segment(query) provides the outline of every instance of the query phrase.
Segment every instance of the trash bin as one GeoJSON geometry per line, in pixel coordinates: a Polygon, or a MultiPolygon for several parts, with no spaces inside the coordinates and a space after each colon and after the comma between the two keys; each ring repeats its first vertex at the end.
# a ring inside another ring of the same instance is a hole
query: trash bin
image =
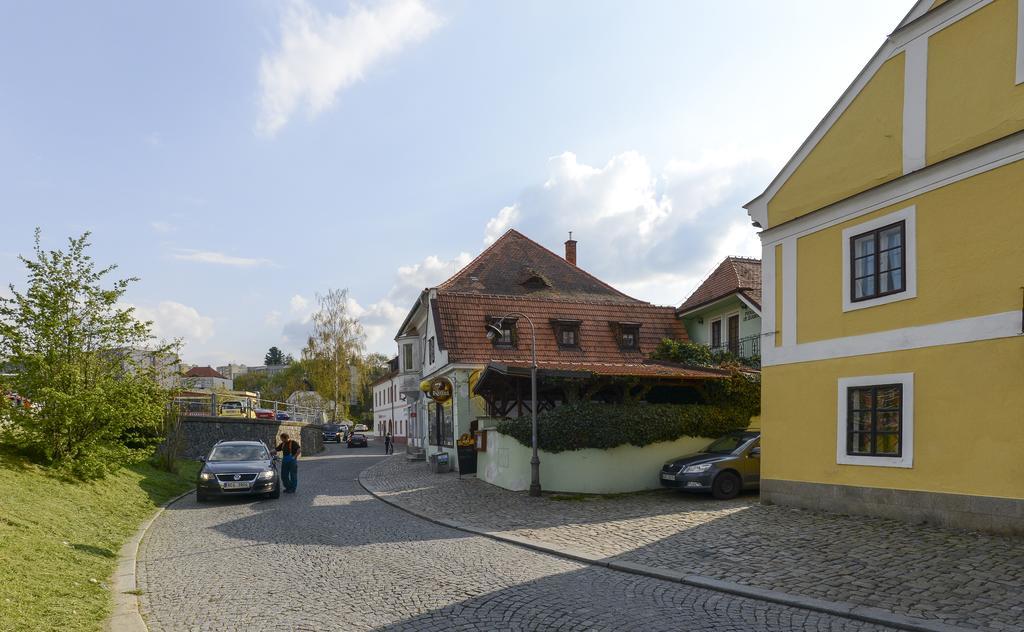
{"type": "Polygon", "coordinates": [[[431,454],[429,458],[429,468],[434,473],[448,473],[450,470],[450,456],[446,453],[438,453],[436,454],[431,454]]]}

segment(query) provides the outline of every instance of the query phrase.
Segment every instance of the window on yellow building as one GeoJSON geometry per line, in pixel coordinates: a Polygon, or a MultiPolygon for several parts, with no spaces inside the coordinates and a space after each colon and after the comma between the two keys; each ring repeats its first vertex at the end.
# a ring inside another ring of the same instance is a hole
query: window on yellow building
{"type": "Polygon", "coordinates": [[[906,230],[904,221],[899,222],[851,237],[850,259],[851,273],[851,284],[850,291],[851,301],[861,301],[899,293],[906,289],[905,277],[906,261],[905,236],[906,230]]]}
{"type": "Polygon", "coordinates": [[[902,452],[902,426],[903,392],[901,383],[869,386],[852,387],[847,390],[847,431],[846,454],[853,456],[901,457],[902,452]]]}

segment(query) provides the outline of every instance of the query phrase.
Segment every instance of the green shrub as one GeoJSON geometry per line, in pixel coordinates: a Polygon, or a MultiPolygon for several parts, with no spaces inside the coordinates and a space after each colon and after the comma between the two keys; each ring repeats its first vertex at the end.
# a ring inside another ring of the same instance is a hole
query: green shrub
{"type": "MultiPolygon", "coordinates": [[[[540,449],[553,453],[591,448],[608,449],[627,444],[640,447],[659,442],[672,441],[685,436],[704,437],[715,437],[733,430],[747,428],[752,413],[749,408],[737,406],[653,404],[605,404],[593,402],[562,405],[538,416],[538,442],[540,449]]],[[[527,417],[500,421],[496,427],[499,432],[512,436],[524,445],[531,446],[531,419],[527,417]]]]}

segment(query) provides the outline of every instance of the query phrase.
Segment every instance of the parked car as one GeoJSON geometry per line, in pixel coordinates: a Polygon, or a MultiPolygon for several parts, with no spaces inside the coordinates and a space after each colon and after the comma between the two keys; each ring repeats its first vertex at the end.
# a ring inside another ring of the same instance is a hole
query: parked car
{"type": "Polygon", "coordinates": [[[699,452],[674,459],[665,463],[660,472],[661,485],[678,489],[685,491],[710,492],[716,499],[730,499],[735,497],[744,489],[758,489],[760,480],[760,431],[736,431],[720,437],[699,452]]]}
{"type": "Polygon", "coordinates": [[[273,455],[266,445],[258,441],[220,441],[213,447],[208,455],[202,458],[203,466],[199,472],[196,487],[196,497],[198,502],[204,502],[211,497],[263,495],[270,498],[279,498],[281,491],[277,457],[273,455]]]}
{"type": "Polygon", "coordinates": [[[357,424],[354,428],[354,432],[365,432],[369,430],[369,428],[364,424],[357,424]]]}
{"type": "Polygon", "coordinates": [[[232,417],[254,418],[252,410],[245,407],[241,401],[234,400],[223,402],[219,408],[219,416],[232,417]]]}
{"type": "Polygon", "coordinates": [[[367,439],[365,435],[360,433],[353,433],[348,437],[347,446],[348,448],[359,447],[368,447],[368,443],[367,439]]]}
{"type": "Polygon", "coordinates": [[[291,420],[291,416],[287,412],[281,411],[276,412],[276,421],[286,421],[291,420]]]}
{"type": "Polygon", "coordinates": [[[274,420],[276,419],[276,415],[274,411],[269,409],[255,409],[255,418],[260,419],[267,419],[274,420]]]}
{"type": "Polygon", "coordinates": [[[343,440],[343,434],[342,426],[337,424],[328,424],[324,426],[322,434],[324,441],[336,442],[340,444],[343,440]]]}

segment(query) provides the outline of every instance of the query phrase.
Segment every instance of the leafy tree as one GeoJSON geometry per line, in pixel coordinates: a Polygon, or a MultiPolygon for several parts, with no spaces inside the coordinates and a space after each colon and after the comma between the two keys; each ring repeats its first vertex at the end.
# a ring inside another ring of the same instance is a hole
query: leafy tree
{"type": "Polygon", "coordinates": [[[285,364],[285,357],[282,351],[277,346],[272,346],[265,355],[264,362],[266,366],[277,366],[285,364]]]}
{"type": "Polygon", "coordinates": [[[335,403],[332,412],[332,421],[347,417],[349,394],[351,389],[352,367],[363,353],[365,336],[360,322],[350,314],[347,289],[331,289],[324,295],[317,294],[319,309],[312,317],[313,330],[302,353],[309,377],[320,395],[335,403]]]}
{"type": "MultiPolygon", "coordinates": [[[[135,363],[131,351],[152,346],[151,323],[137,320],[133,308],[120,305],[119,301],[135,278],[122,279],[103,285],[116,266],[99,269],[87,253],[89,233],[68,240],[67,250],[44,251],[37,228],[33,258],[18,257],[27,269],[27,291],[21,292],[10,284],[11,298],[0,298],[0,355],[18,370],[4,381],[3,386],[34,402],[31,407],[9,408],[7,422],[0,425],[4,440],[16,444],[44,463],[60,466],[80,477],[94,477],[140,456],[159,441],[166,395],[157,382],[153,367],[135,363]]],[[[168,346],[154,353],[171,353],[168,346]]]]}

